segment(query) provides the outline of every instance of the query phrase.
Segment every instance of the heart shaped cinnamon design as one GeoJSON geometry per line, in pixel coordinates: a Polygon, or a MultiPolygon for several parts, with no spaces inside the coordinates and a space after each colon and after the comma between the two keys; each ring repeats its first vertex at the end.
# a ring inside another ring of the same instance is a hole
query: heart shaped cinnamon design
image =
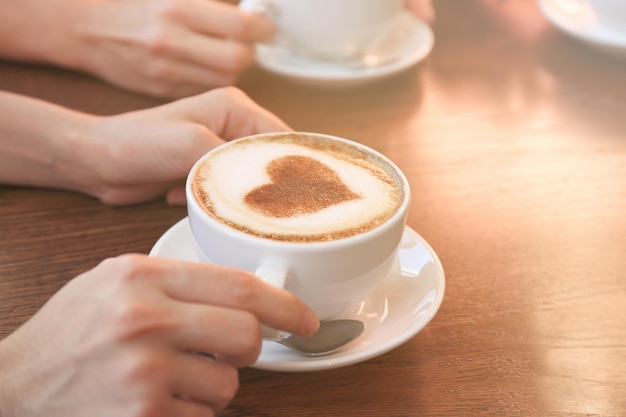
{"type": "Polygon", "coordinates": [[[256,188],[248,193],[245,197],[246,204],[268,216],[282,218],[303,214],[314,213],[330,206],[351,200],[362,198],[347,187],[335,171],[326,165],[312,158],[299,155],[290,155],[273,160],[268,165],[266,170],[272,182],[256,188]]]}

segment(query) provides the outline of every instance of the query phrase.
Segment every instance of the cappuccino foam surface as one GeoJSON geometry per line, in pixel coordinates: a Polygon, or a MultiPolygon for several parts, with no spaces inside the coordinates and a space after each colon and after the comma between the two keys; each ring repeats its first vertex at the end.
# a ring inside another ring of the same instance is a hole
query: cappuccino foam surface
{"type": "Polygon", "coordinates": [[[396,212],[403,198],[404,192],[402,184],[394,170],[376,156],[343,143],[304,134],[283,134],[249,138],[233,142],[217,150],[197,168],[192,185],[194,196],[208,214],[231,227],[253,235],[276,240],[307,242],[340,239],[367,231],[384,222],[396,212]]]}

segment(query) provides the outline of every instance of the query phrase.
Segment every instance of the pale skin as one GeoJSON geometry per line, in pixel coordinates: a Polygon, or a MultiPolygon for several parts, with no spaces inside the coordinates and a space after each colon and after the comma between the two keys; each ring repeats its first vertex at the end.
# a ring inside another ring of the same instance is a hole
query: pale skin
{"type": "Polygon", "coordinates": [[[211,0],[0,0],[0,57],[17,60],[43,62],[90,73],[123,88],[154,96],[177,98],[197,94],[212,88],[234,84],[243,72],[254,60],[254,43],[270,40],[274,33],[274,25],[263,17],[242,11],[232,2],[211,0]]]}
{"type": "MultiPolygon", "coordinates": [[[[316,315],[305,305],[288,292],[270,286],[248,273],[220,266],[154,258],[141,255],[124,255],[104,262],[72,280],[51,298],[38,313],[0,343],[0,416],[5,417],[164,417],[213,416],[227,405],[238,389],[237,369],[255,363],[261,344],[260,324],[298,334],[313,334],[319,325],[316,315]],[[212,354],[214,358],[198,355],[198,351],[212,354]]],[[[184,178],[194,162],[207,151],[227,140],[252,134],[289,129],[285,123],[231,86],[150,109],[106,117],[89,115],[30,98],[0,92],[0,183],[66,189],[88,194],[107,204],[131,204],[166,196],[171,203],[184,203],[184,178]]]]}
{"type": "Polygon", "coordinates": [[[435,12],[433,2],[432,0],[405,0],[406,7],[413,13],[420,18],[426,22],[430,24],[434,23],[435,19],[435,12]]]}
{"type": "Polygon", "coordinates": [[[24,325],[0,342],[0,414],[4,417],[171,417],[214,416],[232,400],[239,386],[237,369],[254,363],[260,351],[261,343],[260,323],[297,334],[312,334],[319,324],[314,313],[288,292],[272,287],[248,273],[219,266],[146,257],[142,255],[125,255],[106,260],[93,269],[75,278],[57,293],[24,325]],[[196,354],[199,352],[212,353],[215,359],[196,354]]]}

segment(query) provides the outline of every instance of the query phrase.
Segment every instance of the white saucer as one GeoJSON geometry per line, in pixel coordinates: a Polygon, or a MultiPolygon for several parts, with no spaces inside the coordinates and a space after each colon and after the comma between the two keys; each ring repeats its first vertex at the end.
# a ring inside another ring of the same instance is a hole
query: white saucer
{"type": "Polygon", "coordinates": [[[353,86],[390,76],[411,67],[426,57],[432,49],[434,44],[433,32],[429,26],[409,12],[403,12],[395,29],[376,51],[369,53],[363,61],[346,63],[322,61],[294,54],[288,50],[260,44],[256,47],[257,60],[260,66],[268,71],[297,81],[316,86],[335,87],[353,86]]]}
{"type": "MultiPolygon", "coordinates": [[[[338,316],[345,318],[357,318],[365,323],[365,331],[361,336],[337,352],[326,356],[318,357],[307,357],[294,353],[287,348],[275,342],[264,341],[260,355],[253,368],[276,371],[298,372],[322,370],[342,367],[367,360],[387,352],[406,342],[427,325],[437,312],[443,300],[445,288],[445,281],[443,268],[436,254],[426,241],[414,231],[407,227],[402,240],[397,261],[385,281],[363,302],[338,316]]],[[[156,243],[150,252],[150,256],[196,261],[188,219],[184,218],[169,229],[156,243]]]]}
{"type": "Polygon", "coordinates": [[[622,57],[626,57],[626,30],[621,30],[613,28],[604,24],[598,20],[594,13],[586,3],[578,2],[573,2],[570,0],[538,0],[538,4],[540,9],[546,18],[559,29],[565,33],[598,49],[622,57]]]}

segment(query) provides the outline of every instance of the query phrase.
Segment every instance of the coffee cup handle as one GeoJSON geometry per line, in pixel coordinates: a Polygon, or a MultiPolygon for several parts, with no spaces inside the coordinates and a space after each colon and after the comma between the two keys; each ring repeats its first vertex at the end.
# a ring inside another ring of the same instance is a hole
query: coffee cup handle
{"type": "MultiPolygon", "coordinates": [[[[283,289],[288,275],[288,271],[286,267],[277,264],[267,263],[259,266],[255,272],[255,275],[262,280],[275,287],[283,289]]],[[[270,340],[279,341],[289,336],[289,333],[283,332],[269,327],[262,324],[261,329],[263,339],[270,340]]]]}

